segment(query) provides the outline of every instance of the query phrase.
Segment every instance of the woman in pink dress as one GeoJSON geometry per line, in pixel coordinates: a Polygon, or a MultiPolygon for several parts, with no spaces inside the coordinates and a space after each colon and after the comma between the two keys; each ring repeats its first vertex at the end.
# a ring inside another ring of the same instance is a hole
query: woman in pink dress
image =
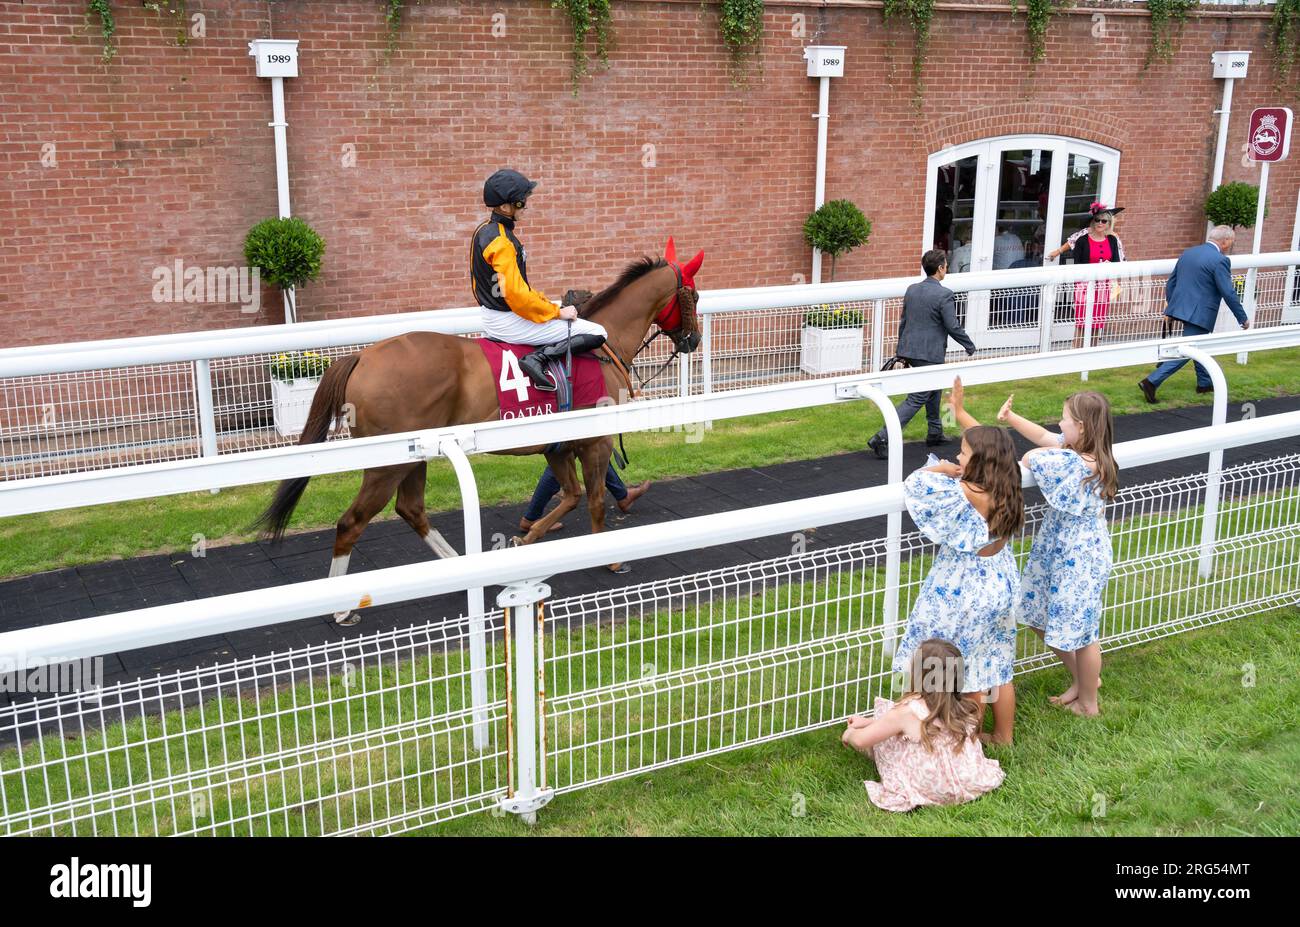
{"type": "Polygon", "coordinates": [[[1001,785],[1005,774],[997,761],[986,757],[977,736],[980,705],[960,693],[963,676],[961,653],[952,642],[931,638],[921,643],[914,652],[911,679],[912,690],[896,704],[882,697],[875,700],[874,719],[851,716],[841,742],[874,759],[881,780],[864,782],[870,801],[883,810],[905,812],[923,805],[951,805],[973,800],[1001,785]]]}
{"type": "MultiPolygon", "coordinates": [[[[1086,234],[1079,235],[1073,244],[1073,260],[1075,265],[1117,262],[1124,260],[1123,248],[1118,238],[1111,232],[1114,212],[1100,203],[1092,203],[1091,220],[1086,234]]],[[[1091,343],[1096,344],[1098,336],[1105,324],[1111,298],[1111,284],[1109,280],[1099,279],[1094,282],[1091,343]]],[[[1074,299],[1076,328],[1074,347],[1082,347],[1087,315],[1087,282],[1075,283],[1074,299]]]]}

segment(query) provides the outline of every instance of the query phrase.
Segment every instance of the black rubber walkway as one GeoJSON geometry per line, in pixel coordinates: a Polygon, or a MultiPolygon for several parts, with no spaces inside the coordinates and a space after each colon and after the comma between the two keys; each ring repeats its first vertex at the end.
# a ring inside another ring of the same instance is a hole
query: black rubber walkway
{"type": "MultiPolygon", "coordinates": [[[[334,533],[333,528],[292,536],[276,548],[262,541],[209,550],[205,558],[193,558],[187,552],[107,562],[39,574],[0,583],[0,631],[4,631],[324,577],[328,570],[334,533]]],[[[611,505],[611,529],[726,511],[884,483],[887,464],[864,451],[831,457],[657,482],[621,523],[611,505]]],[[[329,616],[122,653],[105,658],[105,684],[353,637],[463,613],[466,605],[463,593],[366,609],[363,622],[352,628],[339,628],[329,616]]],[[[549,581],[555,596],[580,594],[790,554],[791,537],[782,535],[633,563],[631,573],[616,576],[601,568],[553,576],[549,581]]],[[[350,573],[430,559],[430,551],[401,520],[372,523],[352,556],[350,573]]],[[[1209,406],[1117,417],[1117,442],[1211,424],[1209,406]]],[[[811,550],[884,535],[884,518],[819,528],[807,541],[811,550]]],[[[1122,472],[1121,483],[1129,485],[1198,472],[1205,462],[1197,457],[1122,472]]],[[[516,504],[483,510],[484,545],[491,546],[493,535],[513,536],[524,505],[516,504]]],[[[1300,439],[1226,451],[1225,465],[1300,452],[1300,439]]],[[[431,515],[431,521],[458,550],[464,547],[460,512],[431,515]]],[[[1300,409],[1300,396],[1256,401],[1257,416],[1300,409]]],[[[589,531],[584,508],[566,517],[562,538],[589,531]]],[[[918,441],[905,446],[905,473],[922,464],[927,449],[918,441]]],[[[940,456],[954,458],[958,447],[954,441],[940,456]]],[[[488,589],[486,601],[491,608],[496,590],[488,589]]],[[[1230,407],[1230,417],[1240,414],[1240,407],[1230,407]]],[[[0,706],[11,697],[0,691],[0,706]]]]}

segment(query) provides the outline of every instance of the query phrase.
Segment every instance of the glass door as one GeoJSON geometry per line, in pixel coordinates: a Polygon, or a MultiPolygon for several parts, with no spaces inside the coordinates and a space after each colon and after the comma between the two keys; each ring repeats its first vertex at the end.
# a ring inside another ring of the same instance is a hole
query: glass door
{"type": "MultiPolygon", "coordinates": [[[[949,255],[949,273],[988,272],[1043,266],[1043,255],[1084,224],[1092,201],[1101,200],[1113,204],[1120,153],[1081,140],[1043,136],[1009,136],[964,145],[930,156],[927,186],[926,248],[940,248],[949,255]]],[[[1039,343],[1042,289],[1006,287],[958,295],[958,307],[968,333],[980,349],[1023,348],[1039,343]]],[[[1071,338],[1072,304],[1068,313],[1058,307],[1053,320],[1052,340],[1071,338]]]]}

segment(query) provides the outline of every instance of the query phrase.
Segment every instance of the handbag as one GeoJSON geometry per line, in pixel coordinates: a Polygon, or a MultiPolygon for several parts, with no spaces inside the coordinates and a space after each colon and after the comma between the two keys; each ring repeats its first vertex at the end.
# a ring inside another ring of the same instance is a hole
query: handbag
{"type": "Polygon", "coordinates": [[[911,367],[907,360],[896,355],[891,357],[882,364],[881,371],[888,371],[897,368],[901,368],[906,369],[911,367]]]}

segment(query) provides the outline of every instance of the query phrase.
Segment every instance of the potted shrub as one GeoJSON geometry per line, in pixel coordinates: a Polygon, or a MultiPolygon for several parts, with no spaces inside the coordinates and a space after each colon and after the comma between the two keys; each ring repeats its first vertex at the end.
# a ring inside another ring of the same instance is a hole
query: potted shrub
{"type": "Polygon", "coordinates": [[[297,217],[267,219],[255,225],[246,236],[244,247],[245,260],[249,266],[258,268],[262,278],[281,289],[284,302],[287,322],[296,321],[295,288],[315,279],[319,275],[324,247],[323,239],[306,223],[297,217]]]}
{"type": "Polygon", "coordinates": [[[865,317],[861,309],[833,308],[823,305],[805,312],[801,337],[801,353],[800,366],[803,371],[812,374],[862,370],[863,362],[865,317]]]}
{"type": "Polygon", "coordinates": [[[834,280],[836,258],[868,242],[872,227],[870,222],[856,205],[847,200],[832,200],[824,204],[806,218],[803,228],[805,243],[831,257],[831,280],[834,280]]]}
{"type": "MultiPolygon", "coordinates": [[[[1250,228],[1254,226],[1257,211],[1259,190],[1258,186],[1243,182],[1234,182],[1221,185],[1209,194],[1205,203],[1205,215],[1213,225],[1227,225],[1235,231],[1240,228],[1250,228]]],[[[1269,213],[1265,205],[1265,217],[1269,213]]]]}
{"type": "Polygon", "coordinates": [[[274,423],[277,433],[284,437],[291,437],[301,434],[306,422],[312,398],[330,359],[316,352],[311,351],[299,352],[295,351],[277,354],[270,365],[274,423]]]}

